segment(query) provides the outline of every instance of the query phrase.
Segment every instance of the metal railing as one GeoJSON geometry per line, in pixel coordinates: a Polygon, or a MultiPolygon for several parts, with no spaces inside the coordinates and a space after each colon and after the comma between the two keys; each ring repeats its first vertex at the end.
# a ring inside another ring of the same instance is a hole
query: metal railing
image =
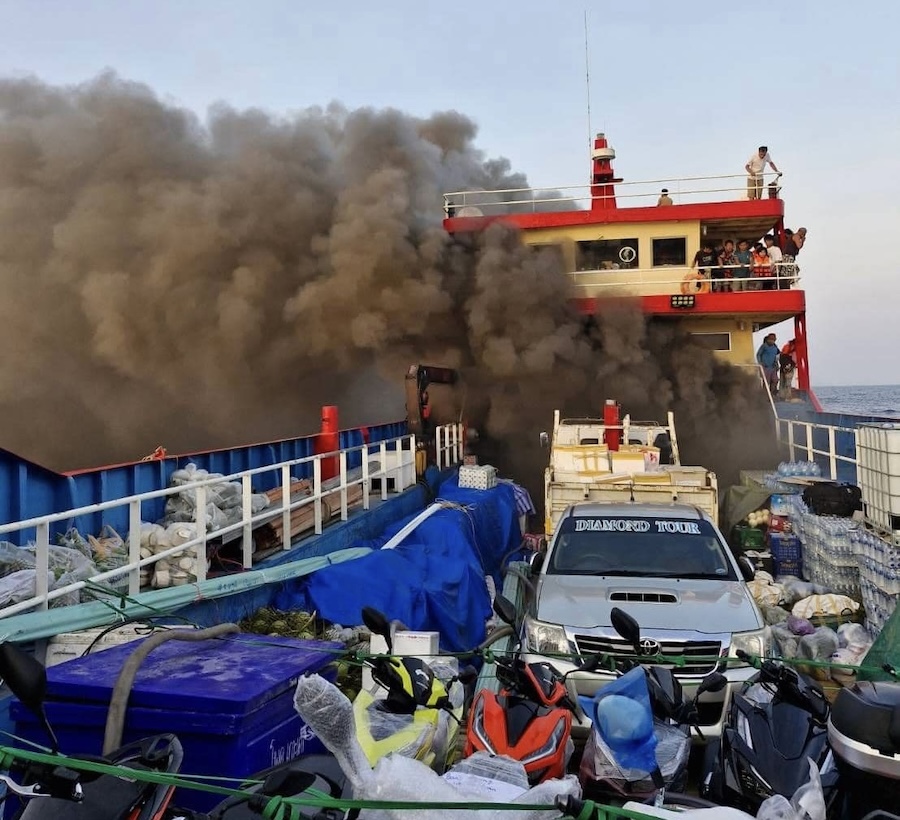
{"type": "MultiPolygon", "coordinates": [[[[35,595],[0,610],[0,618],[37,608],[45,610],[53,600],[79,591],[92,584],[104,584],[127,575],[128,595],[140,593],[140,572],[159,561],[178,556],[194,557],[192,573],[198,584],[206,579],[208,540],[240,537],[242,569],[252,567],[254,528],[281,518],[284,550],[291,549],[292,512],[312,505],[314,533],[319,534],[323,531],[323,502],[327,497],[340,496],[340,520],[348,519],[348,489],[360,485],[363,509],[370,508],[370,481],[379,478],[381,499],[387,499],[389,479],[393,481],[394,492],[401,492],[416,481],[416,439],[412,434],[372,444],[367,444],[264,466],[228,475],[214,477],[0,526],[0,541],[6,533],[34,529],[35,595]],[[50,556],[51,534],[55,529],[63,529],[75,518],[122,507],[128,509],[127,563],[80,581],[50,590],[50,556]],[[195,513],[193,521],[197,537],[147,557],[141,557],[142,504],[155,499],[169,498],[185,492],[193,493],[195,513]],[[241,520],[208,532],[207,503],[209,490],[230,482],[241,483],[241,520]],[[280,472],[282,500],[280,509],[266,508],[254,515],[252,507],[254,477],[270,471],[280,472]],[[293,502],[290,496],[294,470],[308,464],[313,468],[308,494],[293,502]],[[323,461],[337,462],[338,476],[325,482],[322,477],[323,461]],[[348,471],[348,456],[355,452],[361,453],[361,464],[352,477],[348,471]]],[[[450,425],[437,431],[438,450],[446,467],[462,458],[462,425],[450,425]]]]}
{"type": "Polygon", "coordinates": [[[833,480],[849,477],[850,472],[855,479],[858,464],[856,456],[856,428],[821,424],[791,419],[777,418],[779,440],[787,449],[788,456],[791,461],[808,461],[815,462],[827,469],[827,476],[833,480]],[[838,441],[839,437],[850,437],[844,440],[848,447],[841,448],[838,441]],[[852,455],[841,454],[840,449],[852,450],[852,455]],[[845,467],[845,475],[839,476],[841,466],[845,467]],[[817,446],[816,439],[822,442],[817,446]]]}
{"type": "Polygon", "coordinates": [[[465,448],[465,427],[461,422],[438,427],[436,431],[436,462],[438,469],[444,469],[462,462],[465,448]]]}
{"type": "Polygon", "coordinates": [[[577,289],[594,290],[626,289],[640,293],[669,295],[683,293],[727,292],[732,293],[754,292],[766,289],[775,290],[785,290],[797,287],[800,279],[797,263],[777,263],[772,265],[773,275],[751,275],[747,278],[733,276],[734,272],[742,270],[745,266],[721,266],[711,270],[724,270],[732,273],[732,277],[716,278],[688,266],[662,266],[651,268],[624,268],[581,270],[569,272],[577,289]],[[591,282],[578,281],[588,277],[594,277],[591,282]]]}
{"type": "MultiPolygon", "coordinates": [[[[629,200],[629,207],[644,207],[656,204],[662,188],[666,188],[674,204],[694,204],[713,201],[723,201],[725,195],[732,199],[748,198],[748,175],[744,173],[706,176],[656,179],[614,183],[615,194],[591,195],[591,185],[572,185],[553,188],[521,188],[447,192],[443,196],[445,214],[463,216],[476,214],[459,214],[462,208],[478,208],[485,214],[558,210],[575,210],[590,207],[591,201],[608,199],[629,200]]],[[[779,197],[782,185],[780,174],[768,173],[762,175],[763,197],[772,198],[773,191],[779,197]]]]}

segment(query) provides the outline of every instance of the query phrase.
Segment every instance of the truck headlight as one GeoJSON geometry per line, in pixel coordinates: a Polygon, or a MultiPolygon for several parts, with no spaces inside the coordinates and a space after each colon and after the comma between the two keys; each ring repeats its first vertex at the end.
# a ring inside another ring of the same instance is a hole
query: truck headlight
{"type": "Polygon", "coordinates": [[[539,654],[571,656],[571,648],[564,629],[561,625],[540,622],[532,618],[525,618],[525,639],[528,650],[539,654]]]}
{"type": "Polygon", "coordinates": [[[733,658],[737,656],[737,651],[741,650],[749,655],[763,658],[769,656],[771,652],[771,631],[768,626],[760,630],[732,633],[729,656],[733,658]]]}

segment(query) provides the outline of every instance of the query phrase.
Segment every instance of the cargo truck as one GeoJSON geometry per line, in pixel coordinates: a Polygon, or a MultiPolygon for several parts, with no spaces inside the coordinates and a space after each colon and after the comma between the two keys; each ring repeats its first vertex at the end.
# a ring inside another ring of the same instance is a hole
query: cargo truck
{"type": "Polygon", "coordinates": [[[654,504],[673,502],[697,507],[718,523],[718,489],[716,474],[700,466],[681,465],[673,413],[669,412],[665,425],[654,421],[633,421],[628,414],[621,419],[619,406],[609,399],[605,404],[603,418],[561,418],[560,411],[555,411],[552,434],[542,433],[542,442],[549,447],[549,463],[545,471],[545,533],[549,540],[563,511],[571,505],[586,502],[616,502],[629,501],[654,504]]]}

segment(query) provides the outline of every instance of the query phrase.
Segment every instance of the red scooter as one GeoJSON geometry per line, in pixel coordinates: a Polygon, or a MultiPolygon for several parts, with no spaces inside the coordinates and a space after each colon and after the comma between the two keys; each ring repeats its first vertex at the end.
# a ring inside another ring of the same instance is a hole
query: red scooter
{"type": "MultiPolygon", "coordinates": [[[[526,663],[519,655],[519,646],[511,658],[496,658],[496,676],[501,685],[499,692],[483,689],[476,694],[470,709],[466,731],[465,756],[481,751],[510,757],[521,762],[525,767],[530,783],[534,785],[548,779],[564,777],[574,746],[571,736],[572,716],[577,707],[569,697],[564,677],[549,661],[526,663]]],[[[494,601],[494,612],[516,632],[516,606],[499,594],[494,601]]],[[[588,671],[596,669],[603,660],[598,654],[573,671],[588,671]]]]}

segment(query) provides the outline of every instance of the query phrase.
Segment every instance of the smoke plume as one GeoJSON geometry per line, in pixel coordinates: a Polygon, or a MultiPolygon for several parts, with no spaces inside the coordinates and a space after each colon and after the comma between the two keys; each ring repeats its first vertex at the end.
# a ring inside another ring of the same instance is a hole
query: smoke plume
{"type": "Polygon", "coordinates": [[[684,461],[745,464],[772,456],[749,443],[769,438],[752,383],[665,324],[648,323],[636,308],[621,304],[602,309],[589,326],[569,308],[570,282],[554,257],[524,249],[515,232],[497,225],[477,237],[450,238],[441,228],[443,191],[526,186],[505,159],[487,159],[475,146],[476,126],[463,115],[447,111],[423,120],[393,110],[314,108],[286,117],[216,105],[205,120],[159,100],[148,88],[107,73],[80,86],[59,88],[33,80],[0,81],[0,319],[6,348],[0,372],[0,426],[4,447],[58,470],[139,458],[161,443],[175,453],[306,434],[317,428],[321,404],[339,404],[344,425],[392,420],[403,416],[402,376],[411,361],[459,367],[466,389],[438,409],[447,416],[463,412],[480,426],[503,465],[526,469],[538,482],[543,455],[531,434],[550,425],[554,408],[577,414],[596,413],[604,397],[615,397],[636,417],[678,412],[684,461]]]}

